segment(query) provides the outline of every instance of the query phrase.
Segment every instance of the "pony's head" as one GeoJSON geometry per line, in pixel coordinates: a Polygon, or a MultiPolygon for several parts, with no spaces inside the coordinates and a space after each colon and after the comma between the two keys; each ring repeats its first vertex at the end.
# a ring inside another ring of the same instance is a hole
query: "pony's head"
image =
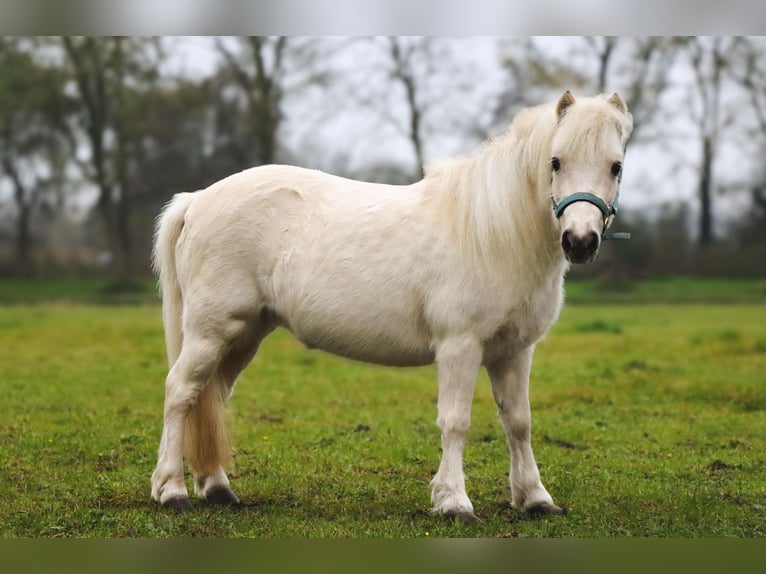
{"type": "Polygon", "coordinates": [[[625,147],[633,125],[632,117],[619,94],[576,99],[568,90],[556,104],[557,127],[553,137],[550,164],[553,209],[561,230],[560,242],[566,256],[572,263],[588,263],[596,258],[602,240],[616,213],[625,147]]]}

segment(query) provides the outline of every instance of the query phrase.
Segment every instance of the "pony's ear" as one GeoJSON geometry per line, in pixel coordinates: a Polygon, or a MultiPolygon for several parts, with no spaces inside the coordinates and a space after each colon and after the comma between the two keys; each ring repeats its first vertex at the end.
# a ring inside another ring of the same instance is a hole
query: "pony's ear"
{"type": "Polygon", "coordinates": [[[620,112],[627,113],[627,106],[621,96],[615,91],[607,100],[607,102],[615,106],[620,112]]]}
{"type": "Polygon", "coordinates": [[[575,103],[575,99],[572,93],[568,89],[561,97],[558,102],[556,108],[557,118],[560,120],[568,107],[574,103],[575,103]]]}

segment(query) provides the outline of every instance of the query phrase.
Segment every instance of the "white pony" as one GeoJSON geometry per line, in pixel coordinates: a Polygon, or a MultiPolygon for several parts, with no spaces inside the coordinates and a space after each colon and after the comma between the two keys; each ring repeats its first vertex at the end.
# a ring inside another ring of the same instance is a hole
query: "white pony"
{"type": "Polygon", "coordinates": [[[507,133],[486,144],[479,153],[431,167],[423,180],[408,186],[390,186],[354,181],[298,167],[268,165],[240,172],[197,192],[177,194],[158,219],[153,257],[163,293],[163,318],[170,369],[165,386],[164,424],[157,465],[152,476],[152,497],[164,505],[181,509],[190,507],[184,479],[184,455],[193,474],[195,493],[215,503],[238,504],[224,470],[229,453],[223,419],[224,403],[232,393],[237,376],[252,359],[265,336],[282,326],[307,346],[358,360],[394,366],[438,364],[438,425],[441,430],[442,459],[431,485],[434,512],[470,521],[475,515],[466,491],[462,462],[477,371],[486,367],[510,449],[510,483],[513,506],[529,512],[562,513],[542,483],[530,443],[529,376],[534,347],[557,318],[562,302],[563,278],[570,264],[594,260],[616,207],[624,151],[633,120],[619,94],[576,99],[567,91],[556,103],[522,110],[507,133]]]}

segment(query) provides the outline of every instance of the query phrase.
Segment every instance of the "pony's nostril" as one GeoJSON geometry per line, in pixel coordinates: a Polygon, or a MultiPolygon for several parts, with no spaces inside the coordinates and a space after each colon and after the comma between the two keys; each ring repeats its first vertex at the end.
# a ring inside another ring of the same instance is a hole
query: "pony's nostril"
{"type": "Polygon", "coordinates": [[[588,251],[595,251],[598,247],[599,238],[598,234],[594,232],[590,232],[586,237],[583,243],[583,248],[588,251]]]}
{"type": "Polygon", "coordinates": [[[568,231],[564,231],[562,235],[561,242],[562,247],[565,253],[570,253],[572,249],[573,245],[573,236],[572,232],[568,231]]]}

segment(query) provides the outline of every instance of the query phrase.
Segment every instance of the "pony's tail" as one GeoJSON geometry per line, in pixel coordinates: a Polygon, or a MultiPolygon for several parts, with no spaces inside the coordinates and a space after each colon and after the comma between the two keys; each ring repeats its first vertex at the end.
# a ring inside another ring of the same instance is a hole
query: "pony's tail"
{"type": "Polygon", "coordinates": [[[168,363],[171,368],[180,354],[183,341],[182,322],[183,302],[176,269],[175,251],[177,243],[184,225],[186,212],[194,197],[192,193],[180,193],[175,195],[158,217],[155,232],[152,260],[153,269],[158,277],[160,290],[162,295],[162,310],[168,363]]]}
{"type": "MultiPolygon", "coordinates": [[[[183,306],[182,294],[176,270],[176,246],[185,222],[186,212],[194,197],[193,193],[180,193],[175,195],[165,208],[157,221],[153,253],[153,268],[158,276],[162,296],[163,318],[168,363],[171,369],[180,354],[183,343],[183,330],[182,326],[183,306]]],[[[228,397],[227,388],[219,368],[202,390],[187,415],[184,434],[184,456],[197,475],[204,476],[213,474],[229,463],[230,448],[226,430],[224,405],[228,397]]]]}
{"type": "MultiPolygon", "coordinates": [[[[226,427],[224,406],[228,396],[227,386],[218,371],[203,389],[187,416],[184,433],[184,456],[197,477],[205,478],[215,474],[222,469],[230,466],[231,460],[231,448],[226,427]]],[[[203,495],[204,483],[195,483],[196,494],[203,495]]]]}

